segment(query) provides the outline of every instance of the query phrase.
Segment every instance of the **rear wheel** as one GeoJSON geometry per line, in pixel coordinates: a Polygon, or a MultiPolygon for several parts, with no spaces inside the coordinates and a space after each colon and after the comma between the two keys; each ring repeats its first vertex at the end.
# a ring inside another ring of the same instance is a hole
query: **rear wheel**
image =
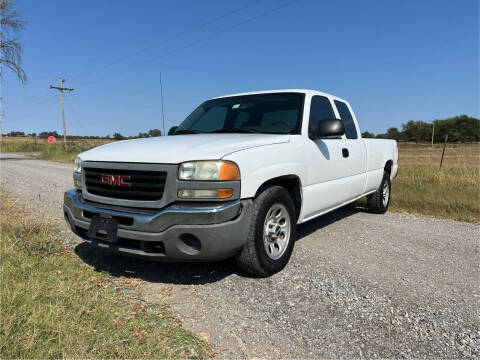
{"type": "Polygon", "coordinates": [[[388,208],[390,201],[391,187],[390,176],[388,172],[384,171],[383,179],[379,187],[376,192],[367,196],[367,205],[369,210],[375,213],[382,214],[386,212],[388,208]]]}
{"type": "Polygon", "coordinates": [[[247,240],[247,242],[242,250],[236,255],[236,261],[240,268],[249,273],[260,276],[269,276],[283,269],[290,259],[294,246],[296,235],[296,225],[295,210],[293,201],[287,190],[279,186],[272,186],[260,193],[254,201],[252,216],[252,221],[247,240]]]}

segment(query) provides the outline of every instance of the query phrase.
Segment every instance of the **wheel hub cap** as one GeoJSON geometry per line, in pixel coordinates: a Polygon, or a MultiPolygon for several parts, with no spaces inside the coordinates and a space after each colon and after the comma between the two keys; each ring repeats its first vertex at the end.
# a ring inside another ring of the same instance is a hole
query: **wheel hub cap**
{"type": "Polygon", "coordinates": [[[384,207],[386,207],[388,203],[389,199],[389,186],[387,181],[386,180],[383,187],[382,196],[382,202],[384,207]]]}
{"type": "Polygon", "coordinates": [[[280,258],[284,253],[288,245],[290,237],[291,223],[290,216],[285,206],[281,204],[274,204],[267,212],[264,224],[264,230],[263,234],[264,246],[267,254],[271,259],[276,260],[280,258]]]}

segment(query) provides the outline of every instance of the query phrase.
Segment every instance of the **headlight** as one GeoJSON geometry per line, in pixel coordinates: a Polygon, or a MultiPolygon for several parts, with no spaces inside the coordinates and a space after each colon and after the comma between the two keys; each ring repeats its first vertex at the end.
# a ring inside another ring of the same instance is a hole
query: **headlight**
{"type": "Polygon", "coordinates": [[[224,180],[240,180],[240,172],[237,165],[235,163],[227,161],[197,161],[193,162],[187,162],[179,165],[179,180],[211,180],[215,181],[224,180]]]}
{"type": "Polygon", "coordinates": [[[81,173],[82,171],[82,169],[81,165],[82,159],[80,157],[76,157],[74,164],[74,172],[77,173],[81,173]]]}

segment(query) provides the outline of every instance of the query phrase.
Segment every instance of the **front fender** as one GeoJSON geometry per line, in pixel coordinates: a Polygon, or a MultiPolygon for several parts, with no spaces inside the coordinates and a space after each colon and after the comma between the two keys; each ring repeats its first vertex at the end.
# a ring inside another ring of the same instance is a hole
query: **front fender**
{"type": "Polygon", "coordinates": [[[271,179],[283,176],[295,175],[299,178],[302,184],[306,183],[305,174],[306,174],[305,163],[297,158],[299,153],[302,153],[298,146],[294,149],[291,143],[286,144],[276,144],[245,150],[227,155],[224,159],[236,162],[239,165],[241,173],[241,199],[254,197],[261,185],[271,179]]]}

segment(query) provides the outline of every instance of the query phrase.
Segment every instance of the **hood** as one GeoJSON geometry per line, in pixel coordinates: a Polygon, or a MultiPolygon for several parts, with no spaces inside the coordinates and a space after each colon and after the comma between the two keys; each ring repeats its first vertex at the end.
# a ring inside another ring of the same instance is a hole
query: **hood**
{"type": "Polygon", "coordinates": [[[125,162],[148,163],[165,163],[176,164],[187,161],[198,160],[220,159],[228,154],[254,147],[283,143],[288,143],[290,139],[289,135],[263,134],[195,134],[191,135],[180,135],[128,140],[111,143],[94,148],[80,154],[81,160],[88,161],[125,162]]]}

